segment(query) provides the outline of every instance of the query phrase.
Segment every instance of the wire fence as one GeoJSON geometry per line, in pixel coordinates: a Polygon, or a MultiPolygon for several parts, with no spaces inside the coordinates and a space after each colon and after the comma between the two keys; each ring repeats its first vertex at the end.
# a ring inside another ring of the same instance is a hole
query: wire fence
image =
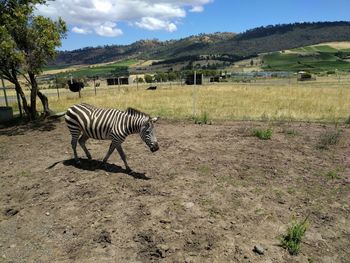
{"type": "MultiPolygon", "coordinates": [[[[83,96],[100,96],[102,91],[111,90],[123,92],[127,89],[143,90],[152,88],[155,89],[187,88],[192,87],[192,114],[194,117],[197,113],[197,94],[196,89],[200,87],[214,85],[235,87],[236,86],[254,87],[265,86],[286,86],[290,85],[303,86],[316,86],[321,84],[328,87],[350,87],[350,74],[345,74],[341,75],[337,75],[321,77],[317,77],[316,80],[304,81],[298,81],[296,76],[291,76],[282,78],[260,77],[253,77],[236,79],[232,78],[222,78],[218,81],[213,81],[209,77],[203,78],[201,83],[198,86],[195,74],[193,85],[186,85],[186,79],[179,79],[175,81],[151,83],[137,82],[129,84],[124,84],[108,85],[107,80],[103,79],[96,81],[89,81],[85,87],[78,92],[72,92],[67,88],[61,88],[50,86],[52,88],[47,88],[47,84],[39,85],[41,92],[47,96],[49,101],[53,99],[57,100],[69,98],[73,98],[77,96],[85,97],[83,96]]],[[[13,87],[2,80],[1,82],[0,107],[12,107],[15,116],[21,113],[21,100],[13,87]]],[[[30,92],[27,88],[24,92],[28,102],[30,99],[30,92]]]]}

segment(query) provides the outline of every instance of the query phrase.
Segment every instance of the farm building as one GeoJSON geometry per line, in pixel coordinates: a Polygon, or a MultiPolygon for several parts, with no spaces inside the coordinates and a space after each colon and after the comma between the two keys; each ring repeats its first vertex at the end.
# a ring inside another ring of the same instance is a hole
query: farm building
{"type": "Polygon", "coordinates": [[[214,77],[210,77],[209,81],[212,82],[220,82],[220,76],[212,76],[214,77]]]}
{"type": "Polygon", "coordinates": [[[194,80],[195,78],[195,74],[190,74],[186,76],[185,84],[186,83],[188,85],[193,85],[195,83],[197,85],[202,85],[203,83],[203,74],[201,73],[197,73],[196,76],[196,81],[194,80]]]}
{"type": "Polygon", "coordinates": [[[129,83],[129,78],[127,77],[120,77],[118,78],[107,78],[107,85],[128,85],[129,83]]]}

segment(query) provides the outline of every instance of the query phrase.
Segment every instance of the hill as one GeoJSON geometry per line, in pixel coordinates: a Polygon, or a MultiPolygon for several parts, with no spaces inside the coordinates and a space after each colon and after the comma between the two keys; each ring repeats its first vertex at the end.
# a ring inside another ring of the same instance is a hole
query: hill
{"type": "Polygon", "coordinates": [[[255,28],[239,34],[230,33],[228,32],[224,33],[202,34],[177,40],[163,41],[155,40],[141,40],[129,45],[109,45],[101,47],[89,47],[71,51],[60,52],[56,60],[51,63],[50,66],[65,66],[81,64],[92,64],[129,59],[175,60],[176,62],[189,59],[193,61],[197,59],[201,55],[215,56],[216,60],[226,56],[224,60],[232,62],[261,53],[290,49],[327,42],[342,41],[350,41],[350,22],[341,21],[339,22],[325,22],[303,23],[285,24],[255,28]]]}

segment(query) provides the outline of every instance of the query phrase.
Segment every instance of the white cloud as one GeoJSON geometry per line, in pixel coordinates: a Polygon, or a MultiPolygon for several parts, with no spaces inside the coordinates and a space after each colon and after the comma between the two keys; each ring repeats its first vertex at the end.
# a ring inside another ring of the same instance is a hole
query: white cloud
{"type": "Polygon", "coordinates": [[[176,30],[177,28],[175,24],[167,21],[163,21],[163,20],[151,17],[144,17],[141,19],[142,20],[134,24],[140,28],[141,28],[149,30],[165,30],[169,32],[177,31],[176,30]]]}
{"type": "Polygon", "coordinates": [[[74,26],[72,29],[72,32],[79,34],[86,34],[91,33],[91,31],[87,29],[74,26]]]}
{"type": "Polygon", "coordinates": [[[203,6],[193,6],[191,10],[190,8],[190,12],[203,12],[204,9],[203,6]]]}
{"type": "Polygon", "coordinates": [[[114,37],[119,36],[123,34],[122,30],[121,30],[117,28],[115,23],[111,23],[107,22],[105,24],[95,27],[95,30],[96,34],[101,35],[99,36],[114,37]]]}
{"type": "Polygon", "coordinates": [[[114,37],[123,34],[122,30],[116,25],[122,22],[126,22],[126,24],[135,26],[147,30],[164,30],[170,32],[176,31],[178,22],[185,17],[187,12],[202,12],[205,5],[213,1],[213,0],[117,0],[56,0],[54,1],[48,1],[46,5],[42,5],[38,6],[37,13],[55,19],[61,17],[72,27],[72,31],[79,34],[95,33],[102,36],[114,37]]]}

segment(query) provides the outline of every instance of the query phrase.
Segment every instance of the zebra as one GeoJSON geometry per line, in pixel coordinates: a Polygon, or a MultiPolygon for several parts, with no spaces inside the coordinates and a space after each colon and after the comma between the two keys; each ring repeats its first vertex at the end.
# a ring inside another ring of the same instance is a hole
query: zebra
{"type": "Polygon", "coordinates": [[[107,153],[103,160],[105,164],[115,148],[116,148],[125,166],[126,171],[130,172],[131,170],[126,160],[126,156],[121,145],[128,135],[138,133],[143,140],[152,152],[156,152],[159,148],[154,129],[154,124],[157,120],[157,118],[152,118],[148,115],[140,111],[133,108],[129,108],[125,111],[114,109],[106,109],[100,108],[84,103],[74,105],[68,109],[65,115],[65,120],[72,137],[71,140],[71,145],[73,150],[75,162],[80,164],[76,149],[78,141],[84,151],[88,159],[92,159],[92,157],[85,145],[86,141],[90,138],[101,140],[111,140],[111,144],[107,153]]]}

